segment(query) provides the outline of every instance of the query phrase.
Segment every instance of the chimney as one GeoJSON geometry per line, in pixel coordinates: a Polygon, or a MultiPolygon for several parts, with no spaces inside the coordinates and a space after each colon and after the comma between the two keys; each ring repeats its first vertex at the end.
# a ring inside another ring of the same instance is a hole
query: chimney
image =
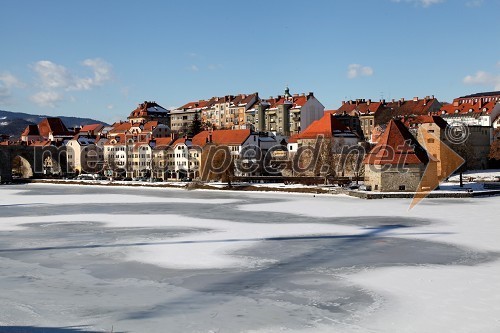
{"type": "Polygon", "coordinates": [[[307,96],[307,100],[308,100],[313,97],[314,97],[314,96],[313,92],[309,92],[307,96]]]}
{"type": "Polygon", "coordinates": [[[366,103],[368,106],[371,104],[371,99],[368,99],[366,103]]]}
{"type": "Polygon", "coordinates": [[[414,102],[418,102],[418,97],[414,97],[413,100],[414,102]]]}
{"type": "Polygon", "coordinates": [[[483,99],[481,98],[479,98],[478,103],[478,108],[481,109],[483,108],[483,99]]]}
{"type": "Polygon", "coordinates": [[[342,105],[345,105],[346,103],[346,101],[342,101],[342,105]]]}

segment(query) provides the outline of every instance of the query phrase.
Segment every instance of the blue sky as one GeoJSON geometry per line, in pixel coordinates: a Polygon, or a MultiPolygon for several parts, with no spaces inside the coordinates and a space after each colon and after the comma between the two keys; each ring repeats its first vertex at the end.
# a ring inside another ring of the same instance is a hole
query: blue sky
{"type": "Polygon", "coordinates": [[[0,109],[13,111],[53,115],[71,115],[94,118],[109,122],[123,119],[143,100],[153,100],[167,108],[177,107],[189,101],[230,94],[258,92],[262,98],[280,94],[288,84],[292,93],[313,92],[328,110],[338,108],[342,100],[359,98],[384,99],[432,95],[443,101],[450,101],[455,97],[470,93],[500,89],[500,28],[498,24],[499,0],[419,0],[283,1],[279,0],[229,1],[121,1],[13,0],[3,1],[0,13],[0,109]]]}

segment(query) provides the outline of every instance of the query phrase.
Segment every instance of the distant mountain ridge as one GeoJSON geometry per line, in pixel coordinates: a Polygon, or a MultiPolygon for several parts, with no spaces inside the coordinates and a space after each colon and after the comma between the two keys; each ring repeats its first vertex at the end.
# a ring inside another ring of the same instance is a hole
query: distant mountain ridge
{"type": "MultiPolygon", "coordinates": [[[[5,134],[13,137],[18,138],[24,129],[29,125],[34,124],[38,124],[42,119],[55,116],[39,115],[36,115],[18,112],[4,111],[0,109],[0,134],[5,134]]],[[[89,118],[84,118],[68,116],[56,116],[62,120],[65,125],[69,128],[77,126],[82,126],[90,124],[99,123],[106,125],[108,125],[107,123],[97,120],[89,118]]]]}

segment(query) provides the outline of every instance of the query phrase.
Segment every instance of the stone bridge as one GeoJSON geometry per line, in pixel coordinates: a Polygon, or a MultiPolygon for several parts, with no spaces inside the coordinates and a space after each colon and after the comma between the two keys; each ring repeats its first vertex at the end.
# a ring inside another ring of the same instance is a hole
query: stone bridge
{"type": "Polygon", "coordinates": [[[7,146],[0,146],[0,182],[12,181],[13,175],[13,162],[18,156],[18,166],[19,170],[15,170],[21,178],[36,178],[48,175],[65,175],[67,172],[66,151],[66,147],[44,146],[45,147],[18,145],[9,145],[7,146]]]}

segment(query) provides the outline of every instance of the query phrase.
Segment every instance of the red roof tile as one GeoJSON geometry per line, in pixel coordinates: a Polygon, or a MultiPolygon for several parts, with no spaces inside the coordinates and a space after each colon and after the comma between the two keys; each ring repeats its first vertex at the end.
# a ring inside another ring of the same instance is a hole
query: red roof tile
{"type": "Polygon", "coordinates": [[[39,130],[37,125],[28,125],[24,131],[23,131],[21,135],[24,136],[38,136],[40,135],[39,130]]]}
{"type": "Polygon", "coordinates": [[[113,129],[108,133],[117,134],[122,134],[128,132],[132,126],[132,124],[128,122],[122,122],[124,123],[119,123],[113,127],[113,129]]]}
{"type": "Polygon", "coordinates": [[[380,102],[366,102],[368,101],[361,102],[352,101],[343,103],[341,107],[334,112],[338,115],[344,114],[353,115],[358,113],[362,114],[366,114],[377,113],[383,109],[383,104],[380,102]]]}
{"type": "Polygon", "coordinates": [[[169,111],[164,108],[156,103],[157,102],[144,101],[143,103],[139,104],[137,108],[131,112],[128,118],[134,118],[149,117],[153,115],[164,114],[165,114],[169,111]]]}
{"type": "Polygon", "coordinates": [[[436,100],[437,99],[431,98],[423,98],[425,99],[401,100],[392,102],[388,102],[385,106],[390,110],[392,116],[424,115],[427,115],[431,110],[431,108],[436,100]]]}
{"type": "Polygon", "coordinates": [[[193,137],[192,141],[193,145],[202,147],[206,145],[210,140],[211,135],[211,142],[220,145],[240,145],[244,143],[250,135],[251,133],[250,129],[242,129],[240,130],[221,130],[207,131],[203,131],[193,137]]]}
{"type": "Polygon", "coordinates": [[[411,117],[405,120],[404,122],[406,126],[412,127],[416,125],[427,123],[434,123],[441,128],[444,129],[448,126],[448,124],[444,119],[439,116],[433,115],[419,115],[421,116],[411,117]]]}
{"type": "Polygon", "coordinates": [[[155,147],[158,148],[165,148],[170,146],[174,141],[175,140],[170,137],[165,137],[167,138],[157,138],[155,139],[156,145],[155,147]]]}
{"type": "Polygon", "coordinates": [[[97,132],[103,128],[105,126],[101,124],[88,124],[90,125],[86,125],[81,128],[80,132],[93,132],[91,133],[97,132]]]}
{"type": "Polygon", "coordinates": [[[443,105],[440,110],[440,114],[450,114],[448,115],[457,114],[466,114],[470,113],[475,114],[485,114],[489,115],[492,111],[496,105],[496,102],[492,101],[485,103],[463,103],[456,105],[455,103],[451,104],[443,105]]]}
{"type": "Polygon", "coordinates": [[[303,132],[298,134],[297,137],[299,139],[315,139],[318,135],[322,135],[326,137],[331,137],[338,136],[342,134],[346,134],[355,135],[351,130],[338,120],[330,113],[325,113],[321,119],[315,121],[308,126],[303,132]]]}
{"type": "Polygon", "coordinates": [[[288,140],[288,143],[297,143],[299,138],[299,135],[297,134],[290,136],[288,140]]]}
{"type": "Polygon", "coordinates": [[[152,131],[158,126],[159,122],[157,121],[149,121],[145,123],[143,127],[143,131],[148,131],[148,132],[152,131]]]}
{"type": "Polygon", "coordinates": [[[393,165],[416,164],[426,164],[429,160],[427,153],[400,120],[391,120],[387,126],[387,128],[380,138],[376,146],[369,152],[364,161],[365,164],[380,165],[384,165],[388,164],[393,165]]]}
{"type": "Polygon", "coordinates": [[[69,136],[73,134],[73,133],[68,130],[60,118],[44,118],[38,125],[40,135],[47,138],[51,132],[53,136],[69,136]]]}

